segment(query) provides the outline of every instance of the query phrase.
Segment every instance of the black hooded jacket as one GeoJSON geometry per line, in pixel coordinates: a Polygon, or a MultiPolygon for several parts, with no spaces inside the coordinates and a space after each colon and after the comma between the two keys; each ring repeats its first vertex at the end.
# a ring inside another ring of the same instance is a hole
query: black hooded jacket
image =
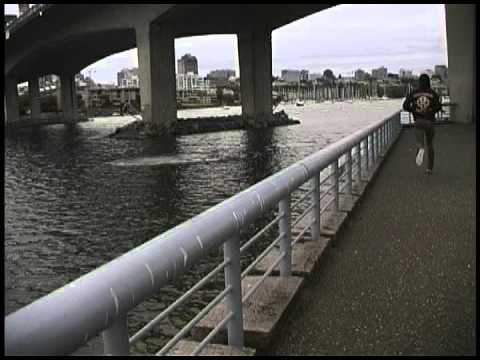
{"type": "MultiPolygon", "coordinates": [[[[421,81],[418,89],[407,95],[406,99],[403,104],[403,108],[404,110],[412,113],[416,122],[419,119],[426,119],[431,121],[435,121],[435,113],[441,110],[441,104],[440,99],[437,93],[430,88],[429,80],[427,76],[426,81],[421,81]]],[[[426,80],[421,78],[420,80],[426,80]]]]}

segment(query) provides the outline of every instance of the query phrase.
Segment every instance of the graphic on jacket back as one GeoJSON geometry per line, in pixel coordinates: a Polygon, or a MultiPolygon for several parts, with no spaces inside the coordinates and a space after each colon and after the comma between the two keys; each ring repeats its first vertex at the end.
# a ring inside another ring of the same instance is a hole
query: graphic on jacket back
{"type": "Polygon", "coordinates": [[[427,113],[431,105],[431,101],[429,97],[425,95],[422,95],[415,99],[415,103],[416,107],[418,113],[423,113],[421,114],[427,113]]]}

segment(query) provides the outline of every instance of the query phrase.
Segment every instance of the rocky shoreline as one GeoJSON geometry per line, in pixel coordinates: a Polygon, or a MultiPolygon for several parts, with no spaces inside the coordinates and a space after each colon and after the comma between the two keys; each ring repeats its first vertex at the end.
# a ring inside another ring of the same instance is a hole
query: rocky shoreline
{"type": "Polygon", "coordinates": [[[32,119],[28,116],[23,116],[19,120],[11,122],[5,122],[5,128],[8,129],[24,128],[31,127],[47,125],[64,124],[71,124],[83,122],[91,121],[91,119],[84,116],[79,116],[73,121],[67,121],[61,116],[41,117],[43,118],[32,119]]]}
{"type": "Polygon", "coordinates": [[[114,133],[110,134],[109,137],[120,139],[141,139],[149,137],[156,137],[164,135],[182,135],[202,133],[221,131],[243,129],[256,129],[289,125],[300,124],[300,121],[289,118],[283,110],[272,115],[271,119],[266,118],[261,118],[245,117],[241,115],[237,115],[218,117],[203,117],[190,119],[178,120],[172,129],[159,129],[155,128],[154,124],[148,124],[144,121],[139,119],[122,127],[116,129],[114,133]]]}

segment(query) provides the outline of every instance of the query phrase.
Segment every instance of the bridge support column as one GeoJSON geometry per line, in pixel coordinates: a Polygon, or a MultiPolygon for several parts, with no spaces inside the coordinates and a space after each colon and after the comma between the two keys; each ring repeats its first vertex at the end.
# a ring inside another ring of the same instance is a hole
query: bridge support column
{"type": "Polygon", "coordinates": [[[5,122],[11,122],[18,121],[20,117],[19,114],[19,107],[18,96],[17,83],[16,79],[5,77],[5,96],[4,100],[5,108],[5,122]]]}
{"type": "Polygon", "coordinates": [[[248,31],[237,33],[238,40],[240,75],[242,102],[242,114],[245,116],[261,117],[271,118],[272,114],[272,60],[271,31],[264,29],[257,29],[248,31]]]}
{"type": "Polygon", "coordinates": [[[453,110],[453,121],[458,122],[471,122],[476,114],[475,100],[476,96],[475,91],[476,57],[475,4],[445,4],[446,15],[447,42],[448,54],[448,78],[450,93],[450,102],[458,104],[453,110]]]}
{"type": "Polygon", "coordinates": [[[39,87],[38,78],[34,78],[34,79],[29,80],[28,84],[30,103],[31,115],[31,119],[39,119],[41,111],[40,106],[40,94],[39,87]]]}
{"type": "Polygon", "coordinates": [[[60,96],[61,100],[60,105],[63,112],[64,121],[71,122],[75,121],[77,99],[76,99],[75,76],[68,74],[61,74],[60,77],[60,96]]]}
{"type": "Polygon", "coordinates": [[[161,26],[149,24],[145,24],[136,28],[136,34],[138,54],[140,91],[142,118],[152,126],[152,129],[162,132],[171,130],[177,120],[176,97],[175,61],[174,42],[174,37],[167,23],[161,26]]]}

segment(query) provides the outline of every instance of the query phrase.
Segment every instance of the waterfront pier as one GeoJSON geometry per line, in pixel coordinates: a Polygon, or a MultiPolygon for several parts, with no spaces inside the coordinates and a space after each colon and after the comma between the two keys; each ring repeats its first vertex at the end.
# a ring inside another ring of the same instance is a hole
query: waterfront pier
{"type": "Polygon", "coordinates": [[[455,124],[437,126],[435,140],[436,162],[433,176],[426,176],[423,169],[416,166],[414,161],[415,137],[412,129],[405,129],[375,178],[349,218],[346,225],[336,238],[336,247],[329,250],[320,262],[316,270],[306,281],[279,334],[265,352],[269,355],[472,355],[476,354],[475,277],[476,260],[475,241],[476,237],[475,186],[475,130],[472,124],[455,124]]]}
{"type": "MultiPolygon", "coordinates": [[[[70,355],[89,342],[100,340],[104,355],[130,355],[134,346],[145,339],[158,336],[157,327],[196,292],[206,288],[215,295],[153,352],[157,355],[252,355],[256,354],[295,355],[401,355],[475,355],[475,237],[476,233],[475,172],[476,91],[471,75],[476,73],[473,5],[446,5],[449,41],[450,75],[453,79],[450,99],[457,104],[449,125],[436,126],[434,173],[429,175],[415,165],[414,130],[401,127],[399,110],[297,161],[257,183],[13,313],[5,318],[5,355],[70,355]],[[197,271],[199,262],[220,253],[206,274],[170,304],[162,304],[160,312],[133,333],[129,327],[129,314],[192,271],[197,271]],[[246,255],[264,237],[269,242],[251,262],[246,255]],[[216,276],[221,277],[222,288],[207,288],[216,276]]],[[[7,119],[18,119],[15,87],[18,81],[34,81],[35,76],[58,71],[62,63],[44,60],[52,43],[59,54],[74,48],[62,58],[70,68],[61,70],[63,113],[71,121],[75,110],[72,74],[102,56],[138,45],[142,88],[142,116],[157,127],[169,128],[176,120],[173,110],[172,57],[174,37],[228,31],[239,34],[240,65],[248,90],[241,109],[252,116],[271,116],[271,29],[322,9],[318,6],[290,5],[274,10],[268,5],[251,5],[233,12],[237,20],[217,15],[232,12],[228,5],[219,5],[216,13],[195,5],[145,5],[131,24],[131,5],[101,5],[94,11],[82,6],[51,5],[45,13],[26,22],[8,34],[4,105],[7,119]],[[29,50],[22,44],[33,32],[43,30],[45,36],[29,50]],[[67,15],[55,22],[43,23],[41,17],[57,16],[64,11],[67,15]],[[253,27],[239,30],[246,18],[252,19],[253,27]],[[107,23],[113,12],[118,23],[107,23]],[[174,26],[180,18],[187,27],[174,26]],[[85,48],[87,37],[95,46],[85,48]],[[77,49],[84,49],[82,58],[77,49]]]]}
{"type": "Polygon", "coordinates": [[[401,129],[398,112],[390,118],[362,130],[330,146],[152,240],[6,318],[6,354],[53,354],[70,353],[102,329],[106,354],[126,354],[130,346],[148,335],[151,329],[213,276],[225,269],[226,288],[160,350],[157,354],[234,354],[240,350],[245,354],[264,353],[287,354],[469,354],[475,353],[474,290],[475,286],[474,269],[475,210],[474,205],[474,127],[470,124],[454,124],[437,126],[437,158],[434,176],[429,176],[414,164],[414,141],[412,129],[401,129]],[[144,299],[188,270],[203,253],[223,243],[225,261],[133,336],[128,333],[126,313],[144,299]],[[252,264],[240,268],[239,257],[259,236],[278,225],[280,234],[252,264]],[[272,221],[249,240],[239,243],[238,231],[278,201],[279,211],[272,221]],[[33,316],[37,320],[29,328],[22,325],[33,316]],[[296,188],[302,192],[290,198],[284,196],[296,188]],[[242,321],[235,326],[227,321],[234,316],[242,321]],[[302,210],[287,211],[306,201],[302,210]],[[62,342],[47,340],[61,336],[62,342]]]}

